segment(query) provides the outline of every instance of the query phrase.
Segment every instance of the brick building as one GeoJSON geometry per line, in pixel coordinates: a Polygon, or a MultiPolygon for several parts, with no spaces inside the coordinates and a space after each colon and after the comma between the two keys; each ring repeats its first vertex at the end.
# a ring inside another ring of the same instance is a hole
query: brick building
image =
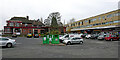
{"type": "Polygon", "coordinates": [[[4,33],[7,34],[12,34],[16,33],[23,34],[34,33],[32,34],[37,33],[41,33],[43,29],[44,30],[45,29],[40,27],[44,27],[44,24],[39,20],[29,20],[29,16],[26,17],[13,17],[9,20],[5,21],[7,22],[7,26],[4,26],[4,33]]]}
{"type": "MultiPolygon", "coordinates": [[[[7,26],[4,26],[4,34],[16,34],[25,35],[29,33],[37,34],[40,33],[44,33],[49,32],[49,28],[52,28],[50,27],[45,27],[45,26],[39,19],[37,20],[29,20],[29,16],[25,17],[12,17],[11,19],[6,21],[7,22],[7,26]]],[[[63,27],[64,29],[61,30],[61,29],[58,30],[63,33],[67,30],[65,29],[67,28],[63,27]]]]}

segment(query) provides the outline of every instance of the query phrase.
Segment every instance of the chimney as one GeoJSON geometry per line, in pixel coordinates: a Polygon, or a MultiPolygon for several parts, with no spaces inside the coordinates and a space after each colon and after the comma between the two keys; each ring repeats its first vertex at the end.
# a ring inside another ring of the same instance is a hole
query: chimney
{"type": "Polygon", "coordinates": [[[27,20],[29,20],[29,16],[26,16],[27,20]]]}

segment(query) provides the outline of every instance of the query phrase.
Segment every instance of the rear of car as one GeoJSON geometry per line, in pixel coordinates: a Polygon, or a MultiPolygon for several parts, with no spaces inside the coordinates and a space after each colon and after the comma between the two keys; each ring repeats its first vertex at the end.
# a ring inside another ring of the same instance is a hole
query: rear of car
{"type": "Polygon", "coordinates": [[[14,47],[15,43],[16,45],[16,40],[11,39],[6,37],[0,37],[0,46],[4,46],[9,48],[14,47]]]}
{"type": "Polygon", "coordinates": [[[112,40],[110,41],[115,40],[119,40],[119,36],[118,38],[116,35],[107,35],[105,38],[106,41],[112,40]]]}
{"type": "Polygon", "coordinates": [[[39,38],[39,34],[34,34],[34,38],[39,38]]]}
{"type": "Polygon", "coordinates": [[[27,33],[27,38],[32,38],[32,34],[30,32],[28,35],[27,33]]]}
{"type": "Polygon", "coordinates": [[[84,37],[88,39],[91,38],[91,35],[89,34],[84,37]]]}
{"type": "Polygon", "coordinates": [[[96,38],[99,40],[104,40],[105,39],[105,35],[101,35],[96,38]]]}
{"type": "Polygon", "coordinates": [[[98,38],[98,34],[92,34],[91,37],[91,39],[97,39],[98,38]]]}

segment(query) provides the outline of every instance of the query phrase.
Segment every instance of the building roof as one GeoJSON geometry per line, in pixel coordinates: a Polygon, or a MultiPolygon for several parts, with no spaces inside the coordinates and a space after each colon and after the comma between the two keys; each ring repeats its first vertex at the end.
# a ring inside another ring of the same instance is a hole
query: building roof
{"type": "Polygon", "coordinates": [[[30,23],[34,25],[44,25],[41,21],[37,20],[29,20],[28,18],[24,17],[13,17],[9,20],[12,21],[22,21],[22,23],[30,23]]]}

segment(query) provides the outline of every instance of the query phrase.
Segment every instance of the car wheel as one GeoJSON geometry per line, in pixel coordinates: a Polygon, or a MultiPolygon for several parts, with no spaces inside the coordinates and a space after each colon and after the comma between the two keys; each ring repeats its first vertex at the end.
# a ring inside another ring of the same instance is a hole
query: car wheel
{"type": "Polygon", "coordinates": [[[12,46],[11,42],[10,44],[9,42],[6,46],[9,48],[13,47],[12,46]]]}
{"type": "Polygon", "coordinates": [[[71,45],[71,42],[68,42],[67,45],[71,45]]]}
{"type": "Polygon", "coordinates": [[[80,44],[83,44],[83,41],[80,41],[80,44]]]}

